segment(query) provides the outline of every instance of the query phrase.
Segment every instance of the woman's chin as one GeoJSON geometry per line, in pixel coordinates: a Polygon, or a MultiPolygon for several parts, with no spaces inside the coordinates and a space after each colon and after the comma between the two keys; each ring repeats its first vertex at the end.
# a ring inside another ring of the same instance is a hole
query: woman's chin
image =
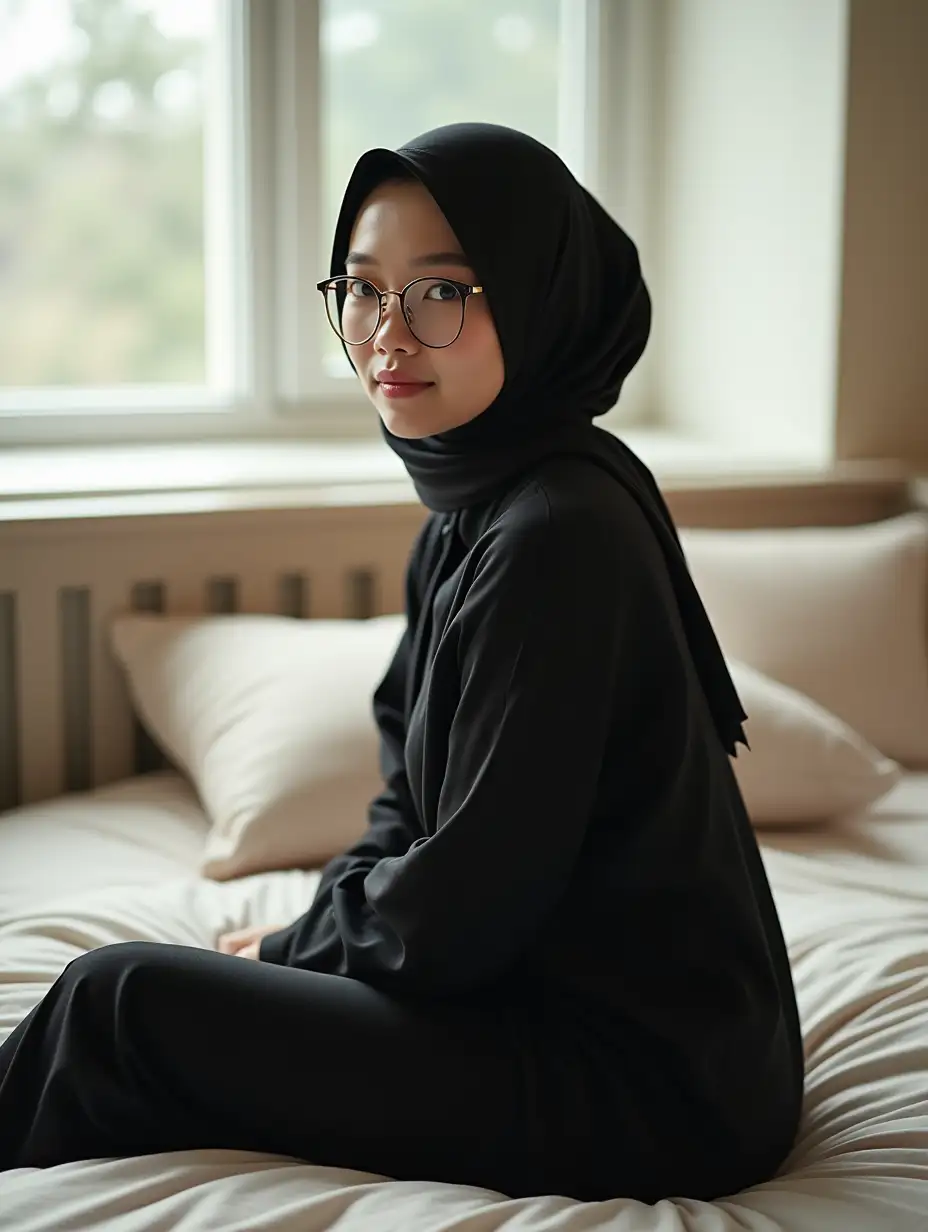
{"type": "Polygon", "coordinates": [[[383,416],[384,424],[393,436],[400,439],[415,440],[434,435],[442,430],[439,428],[424,428],[421,424],[415,425],[392,421],[388,416],[383,416]]]}
{"type": "Polygon", "coordinates": [[[375,405],[388,431],[397,437],[405,439],[420,439],[440,432],[446,429],[439,408],[423,406],[419,398],[390,400],[383,395],[378,394],[375,405]],[[420,405],[414,406],[414,401],[420,405]]]}

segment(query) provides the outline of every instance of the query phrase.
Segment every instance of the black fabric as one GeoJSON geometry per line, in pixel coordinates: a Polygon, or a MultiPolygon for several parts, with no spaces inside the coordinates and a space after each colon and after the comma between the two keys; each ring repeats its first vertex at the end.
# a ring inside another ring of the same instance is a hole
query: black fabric
{"type": "MultiPolygon", "coordinates": [[[[591,1141],[581,1073],[572,1069],[573,1097],[560,1100],[558,1117],[542,1120],[526,1070],[546,1054],[537,1027],[502,1002],[444,1005],[399,1000],[356,980],[235,958],[185,945],[128,942],[102,946],[70,962],[43,998],[0,1045],[0,1170],[53,1167],[73,1161],[210,1149],[280,1154],[320,1166],[350,1168],[404,1181],[433,1181],[484,1187],[514,1197],[556,1193],[592,1202],[623,1195],[654,1203],[667,1193],[668,1160],[655,1156],[647,1139],[591,1141]]],[[[750,1164],[711,1154],[698,1144],[673,1163],[676,1192],[707,1198],[761,1178],[776,1166],[772,1158],[750,1164]]]]}
{"type": "Polygon", "coordinates": [[[385,789],[371,805],[369,828],[356,845],[327,864],[314,900],[302,917],[262,940],[259,957],[266,962],[355,979],[410,1003],[508,1006],[537,1032],[520,1056],[527,1098],[521,1140],[544,1138],[546,1126],[577,1125],[595,1177],[585,1196],[606,1192],[627,1157],[639,1159],[641,1192],[690,1193],[696,1183],[729,1192],[779,1165],[795,1139],[804,1091],[802,1041],[787,951],[757,845],[727,754],[715,732],[675,605],[662,553],[636,500],[600,468],[580,457],[550,458],[497,503],[427,518],[407,570],[407,627],[374,698],[385,789]]]}
{"type": "Polygon", "coordinates": [[[446,126],[425,133],[395,151],[378,148],[363,154],[350,177],[336,226],[330,274],[344,274],[352,227],[362,202],[379,182],[398,171],[415,176],[426,186],[449,221],[488,296],[505,361],[506,381],[496,401],[474,420],[448,432],[416,440],[398,438],[381,423],[385,441],[403,461],[425,506],[436,511],[449,511],[494,500],[545,458],[567,454],[584,456],[603,468],[638,500],[663,551],[696,666],[724,747],[734,755],[737,741],[747,746],[742,723],[746,717],[707,615],[689,572],[675,525],[652,473],[624,442],[591,421],[614,406],[625,379],[644,351],[650,329],[651,304],[634,243],[551,150],[523,133],[498,125],[470,123],[446,126]]]}
{"type": "Polygon", "coordinates": [[[515,1196],[546,1192],[607,1197],[614,1186],[644,1193],[650,1177],[631,1157],[616,1162],[608,1193],[596,1194],[594,1171],[571,1142],[582,1142],[583,1124],[553,1124],[543,1142],[525,1104],[521,1065],[521,1031],[506,1007],[422,1005],[398,1000],[355,980],[274,966],[179,945],[130,942],[101,947],[70,962],[47,993],[0,1046],[0,1169],[51,1167],[71,1161],[203,1149],[226,1149],[286,1155],[324,1166],[351,1168],[401,1180],[453,1182],[488,1187],[515,1196]]]}

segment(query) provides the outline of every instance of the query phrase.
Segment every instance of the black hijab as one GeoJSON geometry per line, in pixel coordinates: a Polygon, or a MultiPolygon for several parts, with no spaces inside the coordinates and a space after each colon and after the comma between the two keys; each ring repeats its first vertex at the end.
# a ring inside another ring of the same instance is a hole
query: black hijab
{"type": "Polygon", "coordinates": [[[650,469],[620,440],[591,421],[614,406],[624,381],[644,351],[650,330],[651,306],[634,243],[552,151],[529,136],[506,127],[481,123],[458,123],[426,132],[394,151],[378,148],[362,154],[349,180],[336,226],[330,274],[344,274],[352,229],[362,202],[379,183],[392,175],[411,175],[424,184],[449,222],[488,297],[505,363],[505,382],[495,401],[471,422],[421,440],[396,437],[380,422],[385,441],[404,463],[422,502],[433,511],[452,511],[484,503],[502,495],[519,476],[550,455],[579,454],[602,466],[638,500],[663,548],[690,647],[720,738],[731,755],[738,741],[746,745],[743,710],[713,630],[689,572],[674,522],[650,469]]]}

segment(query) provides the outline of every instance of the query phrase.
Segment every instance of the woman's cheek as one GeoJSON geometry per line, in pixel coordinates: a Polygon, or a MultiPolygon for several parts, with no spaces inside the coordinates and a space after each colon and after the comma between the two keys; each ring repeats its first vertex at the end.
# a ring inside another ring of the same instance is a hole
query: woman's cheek
{"type": "Polygon", "coordinates": [[[452,350],[456,350],[455,362],[473,380],[474,371],[479,371],[490,385],[495,385],[497,392],[503,381],[504,369],[501,351],[496,331],[491,319],[488,315],[478,317],[467,323],[471,328],[465,328],[452,350]]]}

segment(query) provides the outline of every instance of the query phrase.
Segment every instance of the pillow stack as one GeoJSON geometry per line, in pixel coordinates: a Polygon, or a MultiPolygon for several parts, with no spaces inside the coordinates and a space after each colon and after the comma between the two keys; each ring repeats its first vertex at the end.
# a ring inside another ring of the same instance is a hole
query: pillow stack
{"type": "MultiPolygon", "coordinates": [[[[683,531],[684,548],[748,717],[745,728],[752,751],[740,747],[732,765],[755,826],[822,822],[865,807],[887,793],[902,776],[902,766],[928,767],[928,518],[916,513],[863,527],[744,531],[683,531]]],[[[369,803],[382,787],[371,699],[404,630],[403,616],[305,622],[274,616],[165,617],[139,614],[118,617],[112,628],[112,645],[126,675],[135,709],[150,733],[194,785],[212,824],[201,867],[205,875],[221,881],[274,868],[320,866],[363,834],[369,803]]]]}

